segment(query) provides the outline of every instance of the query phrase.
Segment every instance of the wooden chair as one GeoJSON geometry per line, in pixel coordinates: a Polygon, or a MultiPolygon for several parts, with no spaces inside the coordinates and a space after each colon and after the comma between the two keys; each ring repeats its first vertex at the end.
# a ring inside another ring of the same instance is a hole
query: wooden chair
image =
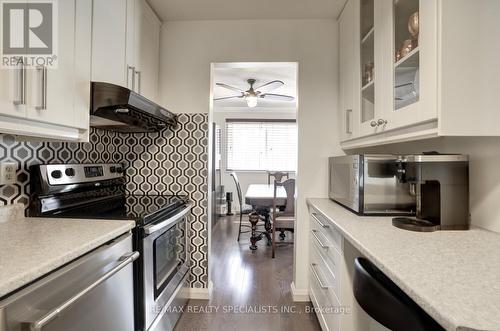
{"type": "Polygon", "coordinates": [[[282,179],[286,178],[289,179],[289,173],[287,172],[273,171],[269,171],[267,172],[268,178],[268,185],[272,184],[271,183],[271,177],[275,177],[273,178],[278,182],[282,182],[282,179]]]}
{"type": "MultiPolygon", "coordinates": [[[[285,230],[294,233],[295,213],[295,179],[288,179],[281,183],[274,181],[274,193],[272,213],[272,233],[271,237],[272,241],[272,258],[276,257],[275,256],[276,242],[276,231],[281,231],[283,235],[285,230]],[[276,201],[277,194],[277,190],[280,186],[284,187],[287,196],[286,201],[285,208],[281,211],[279,210],[276,201]]],[[[293,242],[282,242],[285,244],[293,244],[293,242]]]]}
{"type": "Polygon", "coordinates": [[[247,233],[251,231],[251,230],[246,231],[242,231],[242,227],[246,227],[251,228],[251,226],[250,225],[242,224],[243,213],[244,214],[246,214],[252,212],[252,207],[243,203],[243,198],[240,184],[236,173],[235,172],[231,172],[230,174],[233,178],[236,187],[239,205],[240,209],[240,213],[239,228],[237,241],[241,240],[240,239],[240,235],[243,233],[247,233]]]}

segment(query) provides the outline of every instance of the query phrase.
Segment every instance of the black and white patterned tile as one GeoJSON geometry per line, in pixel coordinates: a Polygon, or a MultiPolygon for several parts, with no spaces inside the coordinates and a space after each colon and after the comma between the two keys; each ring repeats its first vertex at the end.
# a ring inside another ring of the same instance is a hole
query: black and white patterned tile
{"type": "Polygon", "coordinates": [[[129,192],[135,194],[179,194],[188,195],[195,205],[193,209],[193,217],[189,225],[189,233],[191,254],[191,287],[200,288],[208,288],[208,228],[207,197],[208,118],[207,114],[179,114],[177,128],[156,133],[140,134],[122,134],[114,132],[92,129],[89,143],[45,142],[19,140],[10,135],[0,134],[0,162],[15,162],[17,166],[17,182],[12,185],[0,186],[0,204],[21,203],[27,205],[29,194],[29,167],[34,164],[49,163],[98,163],[121,162],[126,167],[127,182],[126,187],[129,192]]]}

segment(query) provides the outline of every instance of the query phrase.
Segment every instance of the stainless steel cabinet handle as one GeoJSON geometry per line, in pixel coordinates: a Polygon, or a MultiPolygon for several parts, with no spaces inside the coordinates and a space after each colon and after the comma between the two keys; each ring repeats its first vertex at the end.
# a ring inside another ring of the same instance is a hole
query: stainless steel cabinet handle
{"type": "Polygon", "coordinates": [[[346,133],[348,134],[352,134],[351,123],[351,119],[352,109],[346,109],[346,133]]]}
{"type": "Polygon", "coordinates": [[[319,238],[316,233],[317,232],[316,230],[312,230],[311,232],[313,236],[319,244],[322,247],[320,248],[328,249],[329,247],[329,246],[324,244],[319,238]]]}
{"type": "Polygon", "coordinates": [[[324,223],[319,220],[319,218],[317,218],[316,213],[312,213],[311,215],[321,227],[325,228],[329,228],[329,225],[324,223]]]}
{"type": "Polygon", "coordinates": [[[135,88],[135,67],[133,66],[127,66],[127,87],[131,88],[131,90],[134,90],[135,88]],[[132,86],[129,85],[130,77],[130,71],[132,71],[132,86]]]}
{"type": "Polygon", "coordinates": [[[34,331],[41,331],[43,327],[47,325],[51,321],[56,318],[67,309],[95,288],[117,273],[128,265],[134,261],[139,257],[139,253],[135,251],[126,254],[119,258],[119,264],[117,265],[111,270],[97,279],[97,280],[77,294],[66,301],[59,306],[53,309],[43,317],[32,323],[25,323],[29,325],[29,330],[34,331]]]}
{"type": "Polygon", "coordinates": [[[385,125],[389,122],[386,120],[382,119],[378,119],[377,124],[378,126],[383,125],[385,125]]]}
{"type": "Polygon", "coordinates": [[[370,124],[371,127],[375,127],[378,126],[377,122],[375,121],[371,121],[370,124]]]}
{"type": "Polygon", "coordinates": [[[141,78],[142,76],[141,71],[135,71],[135,73],[137,76],[137,93],[141,94],[141,78]]]}
{"type": "Polygon", "coordinates": [[[331,287],[332,286],[325,285],[320,278],[316,270],[317,263],[311,263],[311,270],[313,274],[317,280],[319,284],[322,289],[327,289],[331,287]]]}
{"type": "Polygon", "coordinates": [[[149,235],[166,228],[170,225],[174,223],[185,215],[190,211],[193,206],[190,202],[181,212],[180,212],[176,214],[172,217],[161,222],[157,224],[153,224],[146,227],[144,229],[145,234],[149,235]]]}
{"type": "Polygon", "coordinates": [[[47,76],[47,67],[45,66],[38,66],[36,70],[41,72],[41,105],[35,107],[36,110],[46,110],[47,108],[47,81],[48,83],[47,76]]]}
{"type": "Polygon", "coordinates": [[[26,103],[26,67],[21,57],[19,59],[21,62],[21,67],[19,70],[19,81],[18,90],[19,100],[15,100],[13,101],[14,105],[25,105],[26,103]]]}

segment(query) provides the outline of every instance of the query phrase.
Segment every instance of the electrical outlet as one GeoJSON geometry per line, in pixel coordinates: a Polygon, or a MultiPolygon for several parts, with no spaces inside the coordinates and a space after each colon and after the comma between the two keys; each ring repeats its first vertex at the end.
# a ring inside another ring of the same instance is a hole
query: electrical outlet
{"type": "Polygon", "coordinates": [[[14,184],[16,181],[16,171],[17,167],[15,163],[11,162],[3,162],[1,163],[0,164],[0,185],[14,184]]]}

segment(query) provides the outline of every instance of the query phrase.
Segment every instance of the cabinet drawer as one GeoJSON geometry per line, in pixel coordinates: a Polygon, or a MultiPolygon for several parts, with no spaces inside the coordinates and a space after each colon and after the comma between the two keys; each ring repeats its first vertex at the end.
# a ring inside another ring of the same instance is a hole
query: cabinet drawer
{"type": "MultiPolygon", "coordinates": [[[[330,297],[334,297],[340,301],[340,274],[338,266],[333,269],[331,267],[327,261],[327,258],[314,243],[311,248],[311,266],[316,272],[316,276],[313,272],[313,277],[320,279],[325,286],[324,291],[325,296],[330,297]]],[[[337,266],[339,265],[337,262],[337,266]]]]}
{"type": "Polygon", "coordinates": [[[326,330],[331,331],[340,331],[340,316],[337,312],[340,306],[340,303],[336,297],[330,290],[329,284],[325,284],[326,281],[325,276],[313,261],[310,266],[310,291],[316,313],[324,331],[326,330]]]}
{"type": "Polygon", "coordinates": [[[338,230],[332,225],[331,225],[330,221],[320,214],[316,212],[311,212],[311,228],[320,231],[324,236],[332,245],[336,249],[340,252],[344,251],[343,250],[343,240],[342,236],[338,230]]]}
{"type": "Polygon", "coordinates": [[[315,230],[311,230],[311,241],[312,245],[311,249],[313,254],[316,254],[316,262],[323,271],[327,274],[331,284],[336,296],[340,299],[340,280],[341,256],[339,252],[334,248],[331,245],[327,240],[321,238],[322,234],[315,230]]]}

